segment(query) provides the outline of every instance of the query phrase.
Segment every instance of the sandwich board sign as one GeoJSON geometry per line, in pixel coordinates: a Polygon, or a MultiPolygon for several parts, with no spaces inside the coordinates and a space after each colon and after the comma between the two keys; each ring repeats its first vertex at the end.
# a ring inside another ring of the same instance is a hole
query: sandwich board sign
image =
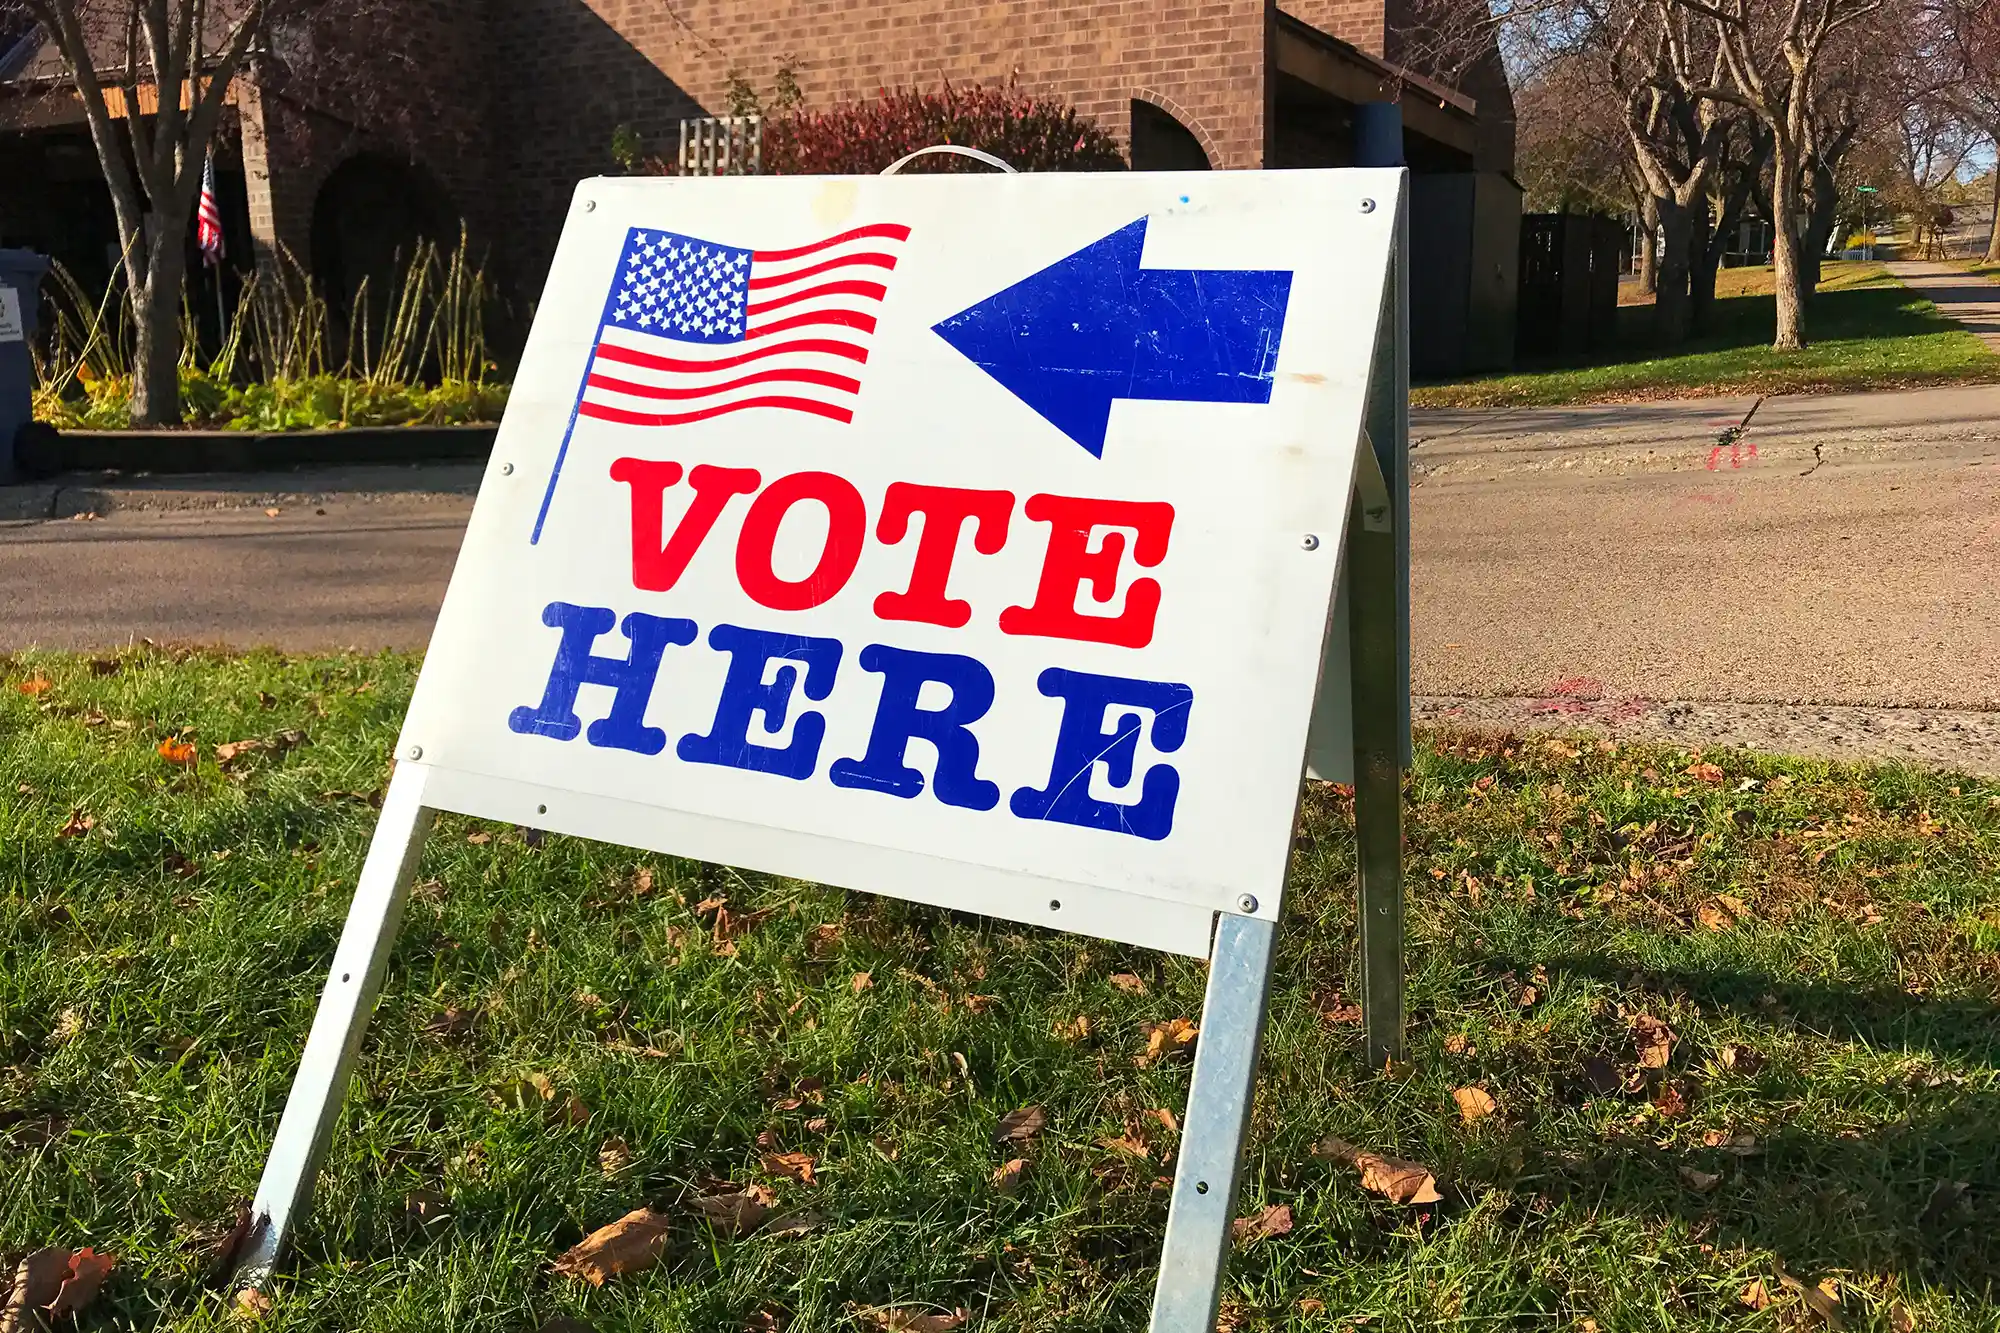
{"type": "Polygon", "coordinates": [[[1154,1316],[1156,1330],[1208,1328],[1214,1317],[1302,771],[1347,777],[1392,821],[1398,767],[1393,503],[1376,453],[1401,384],[1396,256],[1405,184],[1397,169],[1223,173],[595,180],[578,189],[397,748],[398,764],[257,1201],[246,1276],[261,1281],[304,1205],[383,973],[430,811],[453,811],[1210,958],[1211,978],[1154,1316]]]}

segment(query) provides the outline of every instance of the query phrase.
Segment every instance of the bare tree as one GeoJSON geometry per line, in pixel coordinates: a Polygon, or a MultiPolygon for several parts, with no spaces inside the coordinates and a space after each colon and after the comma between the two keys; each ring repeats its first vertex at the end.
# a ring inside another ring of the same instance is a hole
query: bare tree
{"type": "Polygon", "coordinates": [[[1713,85],[1705,93],[1740,103],[1762,119],[1770,134],[1772,167],[1771,201],[1777,318],[1773,347],[1784,351],[1805,346],[1805,295],[1801,229],[1802,179],[1813,149],[1811,114],[1829,44],[1844,27],[1880,9],[1884,0],[1671,0],[1679,6],[1710,19],[1730,86],[1713,85]]]}
{"type": "Polygon", "coordinates": [[[1728,139],[1730,114],[1709,91],[1722,73],[1722,57],[1707,27],[1671,0],[1640,0],[1619,16],[1607,63],[1612,85],[1622,96],[1626,131],[1634,164],[1643,183],[1662,236],[1655,303],[1655,336],[1665,344],[1683,341],[1691,329],[1693,314],[1692,287],[1697,240],[1706,249],[1710,189],[1728,139]]]}
{"type": "Polygon", "coordinates": [[[1965,121],[1985,138],[1995,159],[1992,174],[1992,213],[1983,263],[2000,265],[2000,5],[1991,0],[1942,0],[1941,18],[1948,29],[1946,70],[1952,101],[1965,121]]]}
{"type": "Polygon", "coordinates": [[[267,0],[148,0],[17,0],[19,7],[39,22],[60,53],[81,104],[111,197],[136,336],[131,406],[133,425],[161,425],[179,422],[180,314],[188,232],[206,153],[218,125],[229,84],[242,68],[266,14],[267,0]]]}

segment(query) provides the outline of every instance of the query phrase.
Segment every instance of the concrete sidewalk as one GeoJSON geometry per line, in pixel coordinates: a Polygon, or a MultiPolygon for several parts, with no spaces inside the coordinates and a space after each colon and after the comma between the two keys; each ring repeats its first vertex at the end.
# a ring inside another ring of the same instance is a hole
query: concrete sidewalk
{"type": "Polygon", "coordinates": [[[1926,261],[1893,261],[1886,264],[1888,272],[1905,285],[1934,302],[1941,313],[1960,323],[1976,334],[1990,347],[2000,353],[2000,284],[1945,263],[1926,261]]]}

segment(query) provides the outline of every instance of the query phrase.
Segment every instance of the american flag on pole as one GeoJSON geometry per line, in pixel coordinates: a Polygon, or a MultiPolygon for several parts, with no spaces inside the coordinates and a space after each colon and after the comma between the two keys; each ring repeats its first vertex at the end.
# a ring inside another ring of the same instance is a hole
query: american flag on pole
{"type": "Polygon", "coordinates": [[[630,229],[620,255],[576,409],[579,416],[637,426],[673,426],[751,408],[791,410],[848,423],[889,277],[909,227],[878,222],[790,248],[761,250],[712,242],[661,230],[630,229]]]}
{"type": "Polygon", "coordinates": [[[197,209],[197,244],[205,264],[212,266],[218,263],[222,254],[223,242],[221,216],[215,192],[212,152],[205,159],[197,209]]]}

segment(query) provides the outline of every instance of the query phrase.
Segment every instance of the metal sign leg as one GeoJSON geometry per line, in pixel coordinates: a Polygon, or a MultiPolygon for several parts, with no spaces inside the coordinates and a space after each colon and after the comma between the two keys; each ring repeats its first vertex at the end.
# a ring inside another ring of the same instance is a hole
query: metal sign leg
{"type": "Polygon", "coordinates": [[[1253,1103],[1256,1071],[1271,978],[1276,934],[1275,922],[1225,913],[1217,930],[1151,1322],[1152,1333],[1213,1333],[1231,1235],[1243,1145],[1253,1103]]]}
{"type": "Polygon", "coordinates": [[[1363,1012],[1368,1063],[1375,1068],[1402,1057],[1404,1019],[1404,921],[1401,786],[1403,737],[1397,665],[1397,619],[1392,580],[1396,558],[1394,534],[1367,530],[1360,522],[1351,520],[1347,554],[1355,575],[1351,584],[1350,629],[1356,825],[1363,1012]]]}
{"type": "Polygon", "coordinates": [[[392,777],[329,975],[254,1203],[250,1230],[236,1274],[237,1286],[261,1287],[268,1278],[295,1222],[306,1214],[316,1176],[341,1108],[350,1074],[383,979],[433,812],[422,803],[427,770],[404,765],[392,777]]]}

